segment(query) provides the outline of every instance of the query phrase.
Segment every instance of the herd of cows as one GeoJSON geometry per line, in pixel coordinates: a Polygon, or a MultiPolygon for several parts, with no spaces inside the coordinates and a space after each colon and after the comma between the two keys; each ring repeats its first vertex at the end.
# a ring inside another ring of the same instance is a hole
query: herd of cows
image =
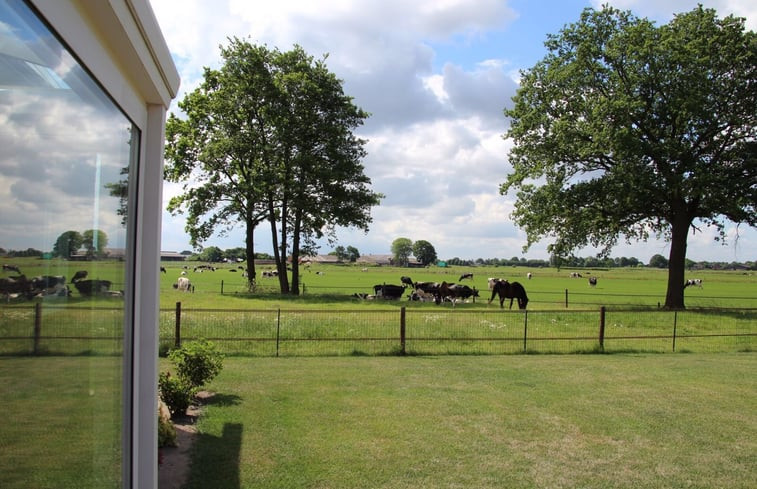
{"type": "MultiPolygon", "coordinates": [[[[387,284],[381,284],[373,286],[374,294],[354,294],[354,297],[366,300],[382,299],[387,300],[399,300],[409,288],[408,300],[414,301],[433,302],[438,305],[449,301],[454,307],[457,302],[470,300],[474,302],[479,295],[479,291],[474,287],[456,283],[440,282],[414,282],[409,276],[401,276],[401,285],[387,284]]],[[[524,287],[518,282],[510,282],[504,279],[494,278],[489,278],[488,283],[491,296],[488,302],[491,303],[495,297],[499,296],[500,307],[503,308],[505,299],[510,299],[509,307],[512,308],[513,302],[517,300],[519,309],[526,309],[528,298],[524,287]]],[[[461,275],[459,281],[473,278],[472,272],[461,275]]],[[[530,273],[527,278],[531,278],[530,273]]]]}
{"type": "Polygon", "coordinates": [[[0,295],[7,301],[13,299],[29,299],[49,297],[70,297],[72,293],[70,285],[74,287],[81,296],[100,296],[123,297],[123,291],[110,291],[112,282],[107,280],[93,279],[87,279],[88,271],[77,271],[68,284],[65,276],[45,275],[36,276],[31,278],[26,277],[17,266],[5,264],[1,267],[4,272],[12,272],[17,275],[6,277],[0,277],[0,295]]]}
{"type": "MultiPolygon", "coordinates": [[[[15,273],[14,276],[0,277],[0,296],[7,301],[11,299],[29,299],[49,297],[68,297],[72,295],[71,285],[78,291],[79,295],[87,297],[92,296],[123,297],[123,291],[111,291],[112,282],[107,280],[87,279],[88,271],[77,271],[67,285],[65,276],[42,275],[31,278],[26,277],[16,265],[3,264],[2,272],[15,273]]],[[[400,285],[380,284],[373,287],[373,294],[355,293],[354,297],[366,300],[382,299],[387,300],[398,300],[408,291],[408,299],[412,301],[432,301],[438,304],[449,302],[455,304],[460,301],[475,300],[479,295],[479,291],[474,287],[457,283],[439,282],[414,282],[409,276],[401,276],[400,285]]],[[[529,300],[522,284],[498,278],[488,278],[488,287],[491,292],[490,303],[499,295],[500,307],[504,308],[504,301],[510,298],[510,309],[516,299],[520,309],[525,309],[529,300]]],[[[173,288],[185,292],[194,292],[194,286],[186,275],[189,268],[185,266],[173,288]]],[[[695,286],[702,287],[702,279],[688,279],[683,287],[695,286]]],[[[215,271],[215,267],[203,265],[194,268],[194,272],[215,271]]],[[[460,276],[459,282],[473,278],[473,273],[467,273],[460,276]]],[[[274,271],[263,271],[263,277],[274,277],[278,274],[274,271]]],[[[597,278],[591,275],[588,280],[592,287],[597,286],[597,278]]],[[[583,278],[579,272],[570,272],[570,278],[583,278]]],[[[527,273],[526,277],[529,281],[533,274],[527,273]]],[[[160,267],[161,273],[166,273],[166,268],[160,267]]],[[[244,267],[238,267],[244,272],[244,267]]]]}

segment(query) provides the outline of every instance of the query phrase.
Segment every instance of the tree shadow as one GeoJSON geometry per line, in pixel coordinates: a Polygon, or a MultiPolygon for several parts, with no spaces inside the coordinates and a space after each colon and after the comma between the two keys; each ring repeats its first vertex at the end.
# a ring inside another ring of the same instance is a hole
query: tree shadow
{"type": "Polygon", "coordinates": [[[240,396],[233,394],[224,394],[216,393],[211,397],[206,398],[203,403],[205,405],[211,405],[221,407],[226,407],[230,406],[239,405],[242,399],[240,396]]]}
{"type": "Polygon", "coordinates": [[[242,423],[225,423],[223,428],[221,437],[208,434],[197,434],[193,446],[190,471],[187,483],[184,487],[191,488],[240,489],[240,457],[243,428],[242,423]]]}

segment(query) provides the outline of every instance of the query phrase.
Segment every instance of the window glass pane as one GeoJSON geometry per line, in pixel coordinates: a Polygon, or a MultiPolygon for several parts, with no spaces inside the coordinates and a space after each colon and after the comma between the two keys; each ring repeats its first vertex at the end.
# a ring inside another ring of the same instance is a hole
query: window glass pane
{"type": "Polygon", "coordinates": [[[0,422],[0,488],[104,488],[121,486],[123,445],[124,358],[130,354],[124,340],[126,319],[123,293],[125,289],[129,174],[135,174],[139,132],[37,16],[21,0],[0,0],[0,264],[0,377],[5,421],[0,422]]]}

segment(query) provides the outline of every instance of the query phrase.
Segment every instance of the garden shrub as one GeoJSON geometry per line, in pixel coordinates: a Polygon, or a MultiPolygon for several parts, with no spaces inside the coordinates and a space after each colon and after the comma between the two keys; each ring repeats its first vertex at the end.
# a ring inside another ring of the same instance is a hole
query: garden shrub
{"type": "Polygon", "coordinates": [[[159,393],[161,400],[167,405],[172,417],[185,414],[190,404],[195,392],[194,387],[180,377],[172,377],[169,372],[160,373],[158,381],[159,393]]]}
{"type": "Polygon", "coordinates": [[[176,430],[172,422],[159,415],[158,418],[158,447],[177,447],[176,438],[176,430]]]}
{"type": "Polygon", "coordinates": [[[216,347],[212,342],[205,340],[197,340],[183,344],[181,348],[170,351],[168,357],[173,362],[176,367],[177,375],[194,387],[201,387],[216,377],[221,370],[224,356],[216,347]]]}

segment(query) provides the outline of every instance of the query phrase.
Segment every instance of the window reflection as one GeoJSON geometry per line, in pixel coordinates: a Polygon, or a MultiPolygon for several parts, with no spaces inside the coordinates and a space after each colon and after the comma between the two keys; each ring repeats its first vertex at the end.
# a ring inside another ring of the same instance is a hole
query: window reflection
{"type": "Polygon", "coordinates": [[[139,132],[23,0],[0,0],[0,262],[0,373],[6,422],[0,423],[0,488],[120,487],[122,466],[122,421],[124,337],[124,301],[128,206],[128,178],[139,143],[139,132]]]}

